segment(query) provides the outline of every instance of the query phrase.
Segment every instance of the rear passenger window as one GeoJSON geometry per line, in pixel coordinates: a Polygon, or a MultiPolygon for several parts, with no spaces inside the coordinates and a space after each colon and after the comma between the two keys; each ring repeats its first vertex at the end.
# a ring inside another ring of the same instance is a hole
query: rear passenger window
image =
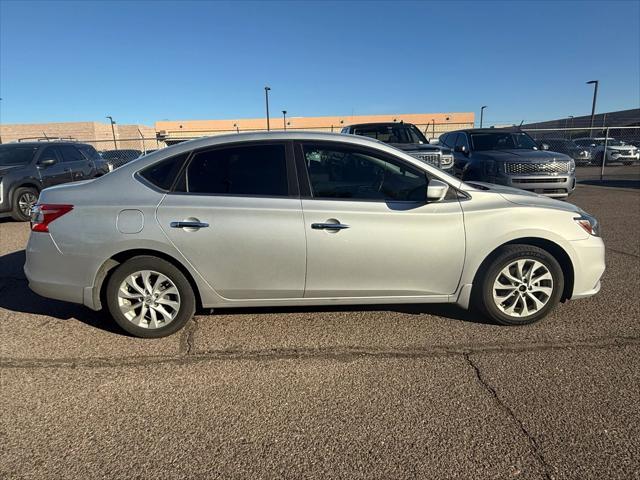
{"type": "Polygon", "coordinates": [[[287,196],[288,192],[287,172],[285,146],[278,144],[243,146],[218,149],[195,154],[186,170],[184,186],[184,191],[191,193],[226,195],[287,196]]]}
{"type": "Polygon", "coordinates": [[[85,159],[78,149],[72,146],[68,145],[59,145],[58,150],[60,153],[62,158],[62,162],[72,162],[85,161],[85,159]]]}
{"type": "Polygon", "coordinates": [[[147,168],[140,172],[141,176],[157,187],[163,190],[170,190],[176,177],[179,173],[182,166],[188,156],[188,152],[184,154],[169,158],[155,164],[147,168]]]}

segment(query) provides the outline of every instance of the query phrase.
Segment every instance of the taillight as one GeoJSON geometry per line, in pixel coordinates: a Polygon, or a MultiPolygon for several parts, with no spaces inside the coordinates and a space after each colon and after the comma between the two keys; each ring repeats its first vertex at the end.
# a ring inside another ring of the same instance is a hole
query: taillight
{"type": "Polygon", "coordinates": [[[31,219],[31,230],[35,232],[49,232],[48,225],[56,219],[69,212],[73,209],[73,205],[63,204],[37,204],[32,208],[31,219]]]}

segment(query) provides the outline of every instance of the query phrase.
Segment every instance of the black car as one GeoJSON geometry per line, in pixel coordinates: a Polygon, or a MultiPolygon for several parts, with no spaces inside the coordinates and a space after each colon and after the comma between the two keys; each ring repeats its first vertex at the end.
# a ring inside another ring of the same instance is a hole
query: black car
{"type": "Polygon", "coordinates": [[[40,191],[47,187],[69,182],[93,178],[104,173],[103,166],[97,152],[91,145],[72,142],[50,141],[52,142],[21,142],[0,145],[0,216],[11,215],[15,220],[26,221],[30,219],[30,209],[37,200],[40,191]]]}
{"type": "Polygon", "coordinates": [[[574,159],[576,165],[587,165],[591,163],[592,157],[590,149],[578,145],[572,140],[557,138],[544,138],[538,140],[538,147],[543,150],[548,150],[565,154],[574,159]]]}
{"type": "Polygon", "coordinates": [[[440,143],[454,150],[454,173],[463,180],[499,184],[522,189],[556,198],[565,198],[575,190],[575,161],[565,154],[541,150],[529,135],[518,129],[490,129],[468,129],[445,133],[440,138],[440,143]]]}
{"type": "Polygon", "coordinates": [[[347,126],[342,129],[340,133],[358,135],[376,139],[407,152],[411,156],[449,172],[453,166],[453,156],[451,150],[438,145],[430,145],[429,142],[419,129],[413,124],[401,122],[391,122],[387,123],[375,123],[359,124],[347,126]]]}

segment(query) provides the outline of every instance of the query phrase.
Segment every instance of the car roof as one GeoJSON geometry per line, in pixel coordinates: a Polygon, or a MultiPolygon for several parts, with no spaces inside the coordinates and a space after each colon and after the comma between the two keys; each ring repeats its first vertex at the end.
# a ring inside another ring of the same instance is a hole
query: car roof
{"type": "Polygon", "coordinates": [[[382,126],[387,126],[408,125],[413,125],[413,124],[405,122],[371,122],[369,123],[365,123],[348,125],[348,127],[354,127],[361,128],[365,127],[382,126]]]}
{"type": "Polygon", "coordinates": [[[521,129],[514,127],[508,127],[506,128],[476,128],[462,129],[445,132],[442,134],[451,133],[457,133],[461,132],[468,133],[527,133],[521,129]]]}
{"type": "Polygon", "coordinates": [[[52,145],[74,145],[91,146],[85,143],[73,141],[28,141],[24,142],[22,141],[18,141],[4,144],[2,145],[12,145],[19,146],[36,147],[40,147],[52,145]]]}

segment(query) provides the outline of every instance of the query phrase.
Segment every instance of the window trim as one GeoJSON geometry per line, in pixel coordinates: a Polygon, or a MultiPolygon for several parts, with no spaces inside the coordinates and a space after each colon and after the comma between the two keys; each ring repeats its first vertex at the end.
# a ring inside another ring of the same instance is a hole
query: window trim
{"type": "MultiPolygon", "coordinates": [[[[322,146],[328,148],[347,148],[376,156],[381,159],[399,163],[404,165],[409,169],[421,171],[430,182],[432,177],[429,172],[418,167],[400,158],[383,151],[378,150],[367,146],[357,145],[345,142],[335,142],[323,140],[319,141],[307,140],[297,140],[295,148],[296,165],[299,173],[298,178],[298,182],[300,186],[300,198],[306,200],[329,201],[380,203],[399,203],[406,204],[425,205],[431,203],[427,200],[408,200],[345,198],[317,197],[313,197],[310,179],[305,161],[304,152],[304,145],[322,146]]],[[[447,182],[450,188],[459,191],[447,182]]]]}
{"type": "MultiPolygon", "coordinates": [[[[296,198],[300,198],[299,189],[293,151],[293,141],[287,140],[256,140],[252,141],[242,141],[225,143],[203,147],[189,151],[187,157],[175,178],[170,190],[161,192],[171,195],[206,196],[206,197],[259,198],[285,199],[296,198]],[[287,177],[287,195],[269,195],[247,194],[214,193],[179,192],[175,190],[177,184],[197,154],[213,151],[231,148],[258,146],[264,146],[267,145],[281,145],[285,147],[285,165],[287,177]]],[[[184,152],[175,156],[185,154],[184,152]]],[[[156,163],[169,159],[167,158],[156,163]]]]}

